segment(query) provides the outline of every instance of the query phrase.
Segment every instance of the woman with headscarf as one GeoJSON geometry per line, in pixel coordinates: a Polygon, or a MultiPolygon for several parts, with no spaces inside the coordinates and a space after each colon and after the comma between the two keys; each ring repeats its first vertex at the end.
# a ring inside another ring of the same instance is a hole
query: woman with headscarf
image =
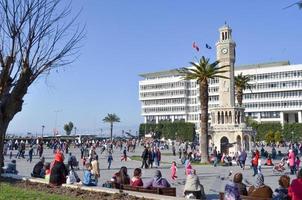
{"type": "Polygon", "coordinates": [[[156,187],[161,188],[171,187],[168,181],[164,178],[163,178],[161,173],[158,169],[157,171],[156,169],[154,177],[150,180],[144,185],[144,188],[156,187]]]}
{"type": "Polygon", "coordinates": [[[68,171],[64,163],[64,156],[61,152],[57,152],[55,155],[55,159],[54,160],[51,164],[50,169],[50,181],[49,179],[50,184],[57,186],[59,186],[65,183],[66,183],[66,176],[68,175],[68,171]]]}
{"type": "Polygon", "coordinates": [[[246,185],[243,183],[242,182],[243,178],[242,173],[236,173],[234,176],[233,181],[238,188],[239,190],[240,195],[242,195],[247,196],[247,192],[246,185]]]}
{"type": "Polygon", "coordinates": [[[292,200],[301,200],[302,198],[302,169],[300,169],[300,171],[298,173],[297,179],[294,179],[288,189],[288,195],[291,199],[292,200]]]}
{"type": "Polygon", "coordinates": [[[197,175],[196,176],[196,171],[193,169],[192,169],[190,174],[187,176],[185,185],[184,190],[184,194],[187,196],[193,195],[195,199],[200,199],[205,200],[206,198],[206,196],[204,192],[204,188],[202,184],[201,184],[197,175]]]}
{"type": "Polygon", "coordinates": [[[251,186],[248,191],[248,196],[256,197],[261,198],[272,198],[273,191],[272,190],[270,187],[264,184],[264,176],[261,174],[257,174],[256,176],[256,180],[255,185],[251,186]]]}
{"type": "Polygon", "coordinates": [[[119,185],[129,185],[130,183],[130,178],[128,174],[127,173],[127,168],[124,166],[123,165],[120,169],[120,171],[115,174],[112,178],[112,180],[116,185],[117,183],[117,187],[119,187],[119,185]]]}

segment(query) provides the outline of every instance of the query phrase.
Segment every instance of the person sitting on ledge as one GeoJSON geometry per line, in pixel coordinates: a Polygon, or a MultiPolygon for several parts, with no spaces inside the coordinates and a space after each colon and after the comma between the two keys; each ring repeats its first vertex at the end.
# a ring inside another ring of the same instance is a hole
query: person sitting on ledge
{"type": "Polygon", "coordinates": [[[246,186],[243,182],[242,184],[243,177],[242,173],[236,173],[233,178],[233,181],[238,188],[239,190],[240,195],[248,196],[247,195],[247,191],[246,186]]]}
{"type": "Polygon", "coordinates": [[[141,178],[142,172],[143,171],[139,168],[136,168],[134,171],[134,175],[130,182],[130,185],[133,186],[143,186],[143,182],[141,178]]]}
{"type": "Polygon", "coordinates": [[[171,187],[171,186],[168,181],[164,178],[163,178],[161,173],[158,169],[157,171],[156,169],[154,177],[150,180],[144,185],[144,188],[156,187],[161,188],[166,188],[171,187]]]}
{"type": "Polygon", "coordinates": [[[97,184],[97,182],[93,176],[92,172],[91,174],[92,166],[90,163],[88,163],[85,165],[86,169],[84,172],[83,183],[82,181],[83,185],[88,186],[96,186],[97,184]]]}
{"type": "Polygon", "coordinates": [[[111,180],[112,181],[116,184],[117,184],[117,187],[119,187],[119,185],[129,185],[130,183],[130,178],[128,174],[127,173],[127,168],[124,166],[123,165],[120,169],[120,171],[113,176],[111,180]]]}
{"type": "Polygon", "coordinates": [[[50,169],[50,181],[49,179],[50,184],[57,186],[59,186],[66,183],[66,176],[68,175],[68,171],[63,161],[64,161],[64,157],[63,153],[59,152],[58,151],[55,155],[55,159],[54,160],[51,164],[50,169]]]}
{"type": "Polygon", "coordinates": [[[275,189],[274,193],[273,194],[273,200],[281,200],[279,199],[285,200],[289,200],[290,198],[288,196],[288,188],[290,184],[290,177],[286,175],[282,175],[279,180],[279,188],[275,189]]]}
{"type": "Polygon", "coordinates": [[[3,167],[4,173],[18,174],[18,171],[16,169],[16,160],[11,160],[11,162],[6,165],[8,166],[3,167]]]}
{"type": "Polygon", "coordinates": [[[200,199],[205,200],[206,198],[206,196],[204,192],[204,188],[202,184],[201,184],[197,175],[196,176],[196,172],[193,168],[188,176],[187,175],[186,182],[184,188],[184,195],[187,197],[192,196],[196,199],[200,199]]]}
{"type": "Polygon", "coordinates": [[[31,174],[32,177],[40,178],[44,178],[45,177],[45,173],[44,166],[45,158],[43,157],[41,157],[40,161],[36,164],[35,165],[33,169],[33,172],[31,174]]]}
{"type": "Polygon", "coordinates": [[[248,196],[262,198],[272,198],[273,191],[272,190],[270,187],[264,184],[264,176],[261,174],[257,174],[256,177],[255,185],[251,186],[248,191],[248,196]]]}

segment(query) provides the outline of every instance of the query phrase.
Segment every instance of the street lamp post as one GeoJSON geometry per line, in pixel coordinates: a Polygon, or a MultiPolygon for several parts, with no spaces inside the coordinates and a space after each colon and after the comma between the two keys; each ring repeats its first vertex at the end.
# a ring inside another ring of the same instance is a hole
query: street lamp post
{"type": "Polygon", "coordinates": [[[42,141],[43,139],[44,131],[45,125],[42,125],[42,131],[41,133],[42,137],[42,141]]]}

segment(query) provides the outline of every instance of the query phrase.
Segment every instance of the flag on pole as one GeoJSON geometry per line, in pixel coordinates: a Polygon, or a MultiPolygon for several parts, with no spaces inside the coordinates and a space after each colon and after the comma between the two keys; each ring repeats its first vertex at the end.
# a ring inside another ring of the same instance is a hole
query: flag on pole
{"type": "Polygon", "coordinates": [[[194,41],[192,47],[197,51],[199,52],[199,48],[194,41]]]}
{"type": "Polygon", "coordinates": [[[302,0],[299,1],[288,6],[282,9],[286,9],[296,5],[298,5],[299,9],[302,9],[302,0]]]}
{"type": "Polygon", "coordinates": [[[208,49],[212,49],[213,48],[209,45],[207,44],[204,46],[208,49]]]}

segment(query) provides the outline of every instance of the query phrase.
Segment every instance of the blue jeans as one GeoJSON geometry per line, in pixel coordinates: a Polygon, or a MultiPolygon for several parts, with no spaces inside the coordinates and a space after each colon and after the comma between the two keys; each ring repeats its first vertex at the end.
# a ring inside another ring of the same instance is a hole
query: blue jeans
{"type": "Polygon", "coordinates": [[[214,159],[213,165],[214,165],[215,168],[217,166],[218,160],[216,156],[214,159]]]}
{"type": "Polygon", "coordinates": [[[258,174],[258,170],[257,166],[252,166],[254,173],[253,177],[254,176],[257,174],[258,174]]]}

